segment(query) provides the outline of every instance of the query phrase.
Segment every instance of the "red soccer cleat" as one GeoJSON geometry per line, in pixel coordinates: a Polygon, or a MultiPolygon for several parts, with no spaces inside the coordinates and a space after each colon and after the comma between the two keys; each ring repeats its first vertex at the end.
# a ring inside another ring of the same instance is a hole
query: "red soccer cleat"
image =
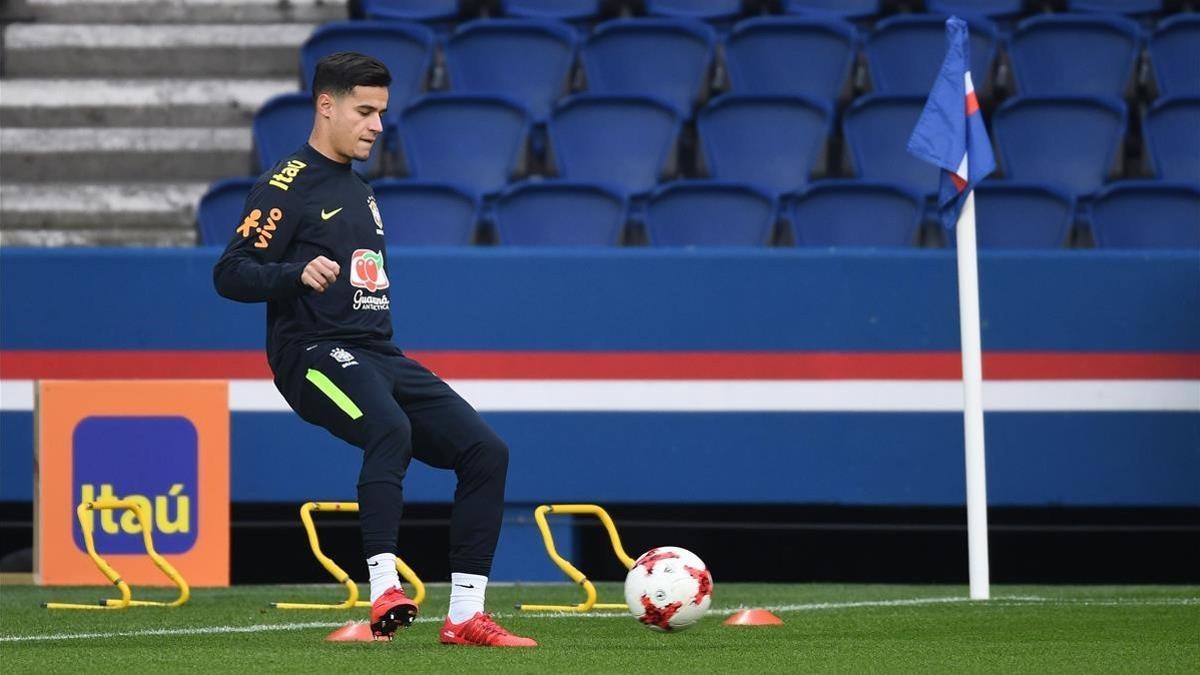
{"type": "Polygon", "coordinates": [[[372,603],[370,629],[374,638],[378,640],[390,640],[396,629],[407,627],[412,624],[418,614],[418,607],[415,602],[406,596],[401,589],[392,587],[372,603]]]}
{"type": "Polygon", "coordinates": [[[493,621],[489,613],[477,612],[473,617],[459,624],[453,624],[447,616],[440,634],[440,642],[444,644],[501,647],[537,647],[537,642],[529,638],[514,635],[493,621]]]}

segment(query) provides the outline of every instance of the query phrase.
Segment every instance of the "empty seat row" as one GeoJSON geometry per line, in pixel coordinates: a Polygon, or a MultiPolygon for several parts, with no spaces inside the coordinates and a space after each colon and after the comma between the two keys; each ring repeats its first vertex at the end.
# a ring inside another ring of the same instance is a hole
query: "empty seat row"
{"type": "MultiPolygon", "coordinates": [[[[372,183],[389,246],[467,245],[473,242],[481,218],[493,223],[498,244],[522,246],[614,246],[622,243],[628,220],[642,222],[648,244],[655,246],[762,246],[770,244],[780,213],[795,245],[814,247],[910,247],[916,245],[922,221],[923,197],[897,186],[869,181],[826,181],[815,183],[802,193],[779,200],[769,191],[744,183],[708,180],[680,181],[663,185],[651,194],[643,208],[633,210],[624,195],[603,185],[570,181],[526,181],[509,186],[486,206],[476,195],[451,184],[423,181],[385,179],[372,183]]],[[[1200,187],[1176,183],[1132,181],[1113,185],[1100,194],[1088,216],[1097,246],[1108,248],[1200,248],[1200,187]]],[[[1057,249],[1066,243],[1076,214],[1074,200],[1068,195],[1045,186],[994,181],[983,185],[976,192],[978,241],[981,248],[1057,249]]],[[[201,244],[223,245],[232,237],[253,179],[230,179],[214,185],[199,205],[198,224],[201,244]]]]}
{"type": "MultiPolygon", "coordinates": [[[[997,148],[1002,175],[1013,179],[1053,185],[1079,198],[1099,190],[1109,179],[1120,156],[1129,120],[1126,104],[1115,98],[1075,96],[1071,97],[1017,97],[1004,102],[991,117],[991,137],[997,148]]],[[[938,188],[938,169],[912,156],[905,147],[925,103],[924,97],[869,96],[857,100],[843,115],[843,132],[857,176],[898,183],[930,195],[938,188]]],[[[1171,97],[1158,100],[1143,116],[1141,133],[1151,174],[1156,178],[1200,184],[1200,97],[1171,97]]]]}
{"type": "MultiPolygon", "coordinates": [[[[984,17],[994,20],[1011,21],[1029,13],[1046,9],[1056,4],[1069,12],[1123,15],[1141,19],[1152,19],[1163,13],[1165,9],[1163,0],[1066,0],[1060,3],[1036,3],[1023,0],[924,0],[924,9],[929,12],[953,14],[963,17],[984,17]]],[[[785,10],[797,14],[816,13],[837,16],[855,20],[869,19],[879,16],[883,9],[881,0],[782,0],[785,10]]],[[[703,4],[708,0],[699,0],[699,4],[703,4]]]]}
{"type": "MultiPolygon", "coordinates": [[[[647,97],[577,95],[560,102],[549,117],[548,134],[551,172],[568,179],[609,184],[628,195],[647,193],[664,178],[680,173],[672,165],[683,119],[672,106],[647,97]]],[[[828,103],[795,96],[726,96],[716,98],[698,112],[696,125],[704,174],[717,179],[752,182],[778,195],[803,189],[826,149],[834,118],[828,103]]],[[[1093,193],[1107,183],[1124,138],[1127,121],[1126,106],[1121,100],[1090,97],[1017,97],[1001,105],[992,118],[992,133],[1005,177],[1053,185],[1077,198],[1093,193]]],[[[502,98],[436,93],[419,99],[398,114],[399,162],[410,177],[457,183],[482,196],[502,189],[520,170],[531,120],[522,106],[502,98]]],[[[856,177],[898,184],[925,196],[937,192],[938,169],[909,155],[905,146],[925,102],[921,97],[871,96],[857,100],[843,115],[842,130],[856,177]]],[[[1144,133],[1156,178],[1200,183],[1200,97],[1161,100],[1145,115],[1144,133]]],[[[312,120],[312,99],[299,93],[271,99],[255,118],[254,131],[260,169],[266,169],[304,143],[312,120]]],[[[371,176],[388,150],[378,141],[372,159],[359,169],[371,176]]]]}
{"type": "MultiPolygon", "coordinates": [[[[580,45],[571,27],[555,21],[488,19],[463,24],[445,41],[445,59],[449,90],[509,96],[543,120],[555,100],[568,93],[577,53],[591,93],[657,96],[687,113],[705,93],[717,45],[715,31],[703,23],[674,19],[622,19],[604,23],[580,45]]],[[[898,15],[882,22],[862,41],[856,27],[838,20],[807,17],[762,17],[741,21],[723,43],[729,90],[736,93],[792,94],[834,100],[845,87],[862,42],[874,93],[926,95],[944,54],[944,17],[933,15],[898,15]]],[[[1028,95],[1123,95],[1134,73],[1143,42],[1138,26],[1127,18],[1098,15],[1042,15],[1024,21],[1008,45],[1017,93],[1028,95]]],[[[317,29],[301,49],[302,77],[307,88],[319,57],[348,48],[375,55],[387,64],[393,75],[392,108],[398,110],[424,90],[434,58],[436,40],[429,29],[419,24],[381,21],[354,21],[329,24],[317,29]]],[[[1158,89],[1162,95],[1200,94],[1200,15],[1179,15],[1164,22],[1148,44],[1158,89]]],[[[971,21],[972,72],[981,91],[985,90],[1001,40],[994,26],[983,18],[971,21]]]]}
{"type": "MultiPolygon", "coordinates": [[[[720,21],[729,21],[749,12],[758,11],[764,3],[744,3],[740,0],[643,0],[646,13],[652,16],[683,17],[720,21]]],[[[500,0],[501,13],[506,16],[529,18],[551,18],[567,21],[594,21],[602,15],[603,0],[500,0]]],[[[408,20],[449,22],[460,16],[459,0],[363,0],[363,12],[370,17],[408,20]]],[[[783,12],[794,14],[833,16],[850,19],[868,19],[879,15],[883,10],[883,0],[781,0],[783,12]]],[[[1002,18],[1016,17],[1024,11],[1023,0],[925,0],[925,8],[931,11],[1002,18]]],[[[1163,12],[1163,0],[1066,0],[1066,9],[1075,12],[1119,13],[1134,16],[1157,14],[1163,12]]]]}

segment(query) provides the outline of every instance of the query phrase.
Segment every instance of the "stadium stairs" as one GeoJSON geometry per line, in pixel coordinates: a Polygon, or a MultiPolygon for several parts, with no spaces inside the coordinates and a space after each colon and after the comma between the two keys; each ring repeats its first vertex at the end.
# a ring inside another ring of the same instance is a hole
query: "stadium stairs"
{"type": "Polygon", "coordinates": [[[189,245],[195,242],[194,204],[212,180],[253,173],[251,122],[254,111],[268,97],[298,88],[298,48],[316,24],[347,17],[344,0],[5,0],[0,16],[3,28],[0,92],[0,245],[189,245]]]}

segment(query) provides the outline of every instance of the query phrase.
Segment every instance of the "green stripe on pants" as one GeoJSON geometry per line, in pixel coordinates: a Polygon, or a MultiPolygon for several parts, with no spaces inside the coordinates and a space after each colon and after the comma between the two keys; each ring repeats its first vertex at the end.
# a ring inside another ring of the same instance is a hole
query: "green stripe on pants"
{"type": "Polygon", "coordinates": [[[308,369],[306,379],[311,382],[353,420],[359,419],[363,414],[353,401],[324,374],[314,369],[308,369]]]}

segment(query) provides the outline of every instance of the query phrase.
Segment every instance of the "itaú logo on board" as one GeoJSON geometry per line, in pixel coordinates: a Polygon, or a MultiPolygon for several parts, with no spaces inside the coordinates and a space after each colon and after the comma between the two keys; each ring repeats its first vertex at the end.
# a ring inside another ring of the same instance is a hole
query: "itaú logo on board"
{"type": "MultiPolygon", "coordinates": [[[[140,502],[150,516],[155,548],[163,554],[185,553],[195,545],[200,528],[198,484],[198,436],[193,423],[185,417],[94,417],[84,418],[74,429],[72,455],[72,484],[77,503],[102,498],[125,498],[140,502]]],[[[141,523],[131,510],[102,510],[89,512],[98,553],[144,553],[141,523]]],[[[73,524],[74,543],[80,551],[87,551],[78,521],[73,524]]]]}

